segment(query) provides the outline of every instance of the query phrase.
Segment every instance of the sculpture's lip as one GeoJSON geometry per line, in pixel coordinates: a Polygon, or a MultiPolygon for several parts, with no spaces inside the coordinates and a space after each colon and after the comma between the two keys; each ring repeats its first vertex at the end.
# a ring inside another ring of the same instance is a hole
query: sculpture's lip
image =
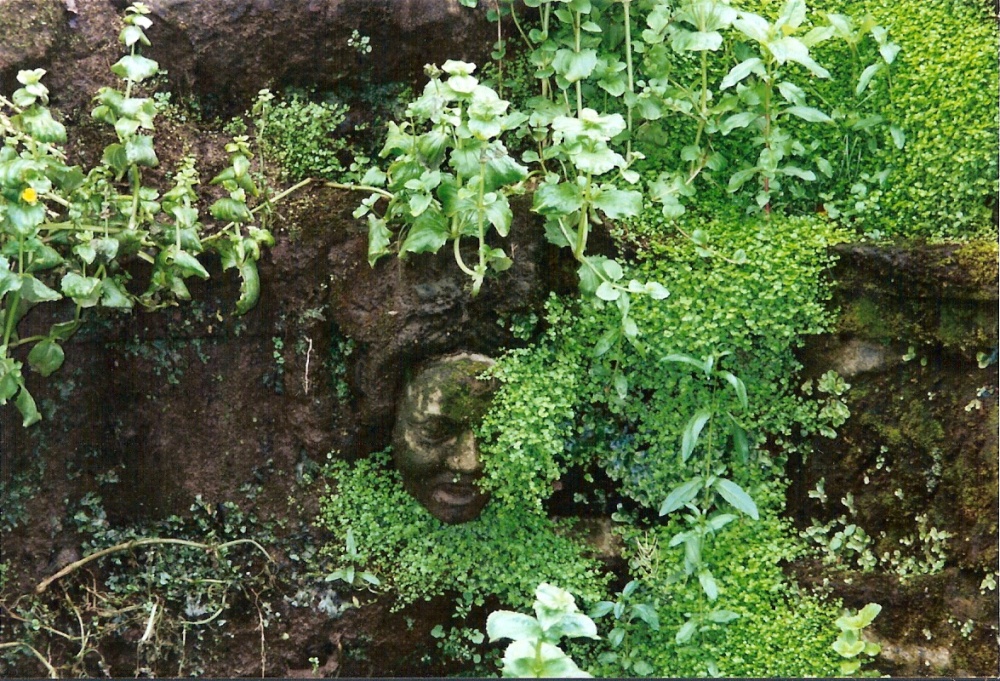
{"type": "Polygon", "coordinates": [[[462,482],[457,483],[449,481],[434,485],[432,493],[432,497],[435,502],[448,506],[464,506],[469,505],[477,501],[483,492],[474,484],[462,482]]]}

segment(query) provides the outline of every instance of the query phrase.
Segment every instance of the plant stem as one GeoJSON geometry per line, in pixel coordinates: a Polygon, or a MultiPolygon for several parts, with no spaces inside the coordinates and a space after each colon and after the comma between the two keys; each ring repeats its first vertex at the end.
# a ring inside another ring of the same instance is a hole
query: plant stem
{"type": "Polygon", "coordinates": [[[238,544],[251,544],[261,551],[269,561],[274,562],[269,553],[256,541],[249,539],[240,539],[216,545],[170,538],[145,538],[122,543],[106,548],[89,555],[66,566],[53,575],[45,579],[36,586],[35,591],[38,595],[43,593],[51,583],[69,574],[90,562],[109,554],[142,546],[164,544],[177,545],[203,549],[214,552],[221,551],[238,544]]]}

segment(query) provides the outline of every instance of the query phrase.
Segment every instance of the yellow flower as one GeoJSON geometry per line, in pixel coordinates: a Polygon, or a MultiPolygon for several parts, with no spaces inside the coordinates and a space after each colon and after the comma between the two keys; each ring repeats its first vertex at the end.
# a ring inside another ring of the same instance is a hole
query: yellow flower
{"type": "Polygon", "coordinates": [[[36,203],[38,199],[38,195],[35,189],[31,187],[27,187],[27,188],[23,190],[20,196],[21,200],[32,205],[36,203]]]}

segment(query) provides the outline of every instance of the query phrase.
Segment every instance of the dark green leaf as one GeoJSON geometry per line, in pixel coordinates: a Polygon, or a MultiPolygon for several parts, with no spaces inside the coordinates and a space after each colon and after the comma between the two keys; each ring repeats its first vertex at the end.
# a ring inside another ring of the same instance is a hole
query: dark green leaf
{"type": "Polygon", "coordinates": [[[51,375],[63,364],[65,357],[64,351],[59,344],[50,339],[45,339],[35,344],[28,356],[28,361],[32,369],[40,374],[44,377],[51,375]]]}
{"type": "Polygon", "coordinates": [[[210,208],[210,213],[217,219],[229,222],[241,223],[251,221],[252,215],[245,202],[236,200],[229,197],[225,197],[216,201],[210,208]]]}
{"type": "Polygon", "coordinates": [[[237,302],[235,308],[236,315],[243,315],[255,306],[259,300],[260,292],[260,284],[258,268],[255,260],[247,260],[239,265],[239,271],[241,279],[240,297],[237,302]]]}

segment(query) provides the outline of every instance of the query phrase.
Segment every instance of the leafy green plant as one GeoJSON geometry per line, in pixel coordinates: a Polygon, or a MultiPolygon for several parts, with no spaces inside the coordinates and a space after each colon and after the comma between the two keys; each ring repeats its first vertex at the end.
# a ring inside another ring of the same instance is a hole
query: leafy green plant
{"type": "Polygon", "coordinates": [[[283,177],[295,182],[310,178],[333,179],[345,172],[340,157],[346,153],[347,145],[338,129],[344,124],[349,107],[332,100],[313,101],[306,93],[291,90],[283,97],[277,98],[269,90],[262,90],[251,112],[261,149],[271,161],[279,165],[283,177]]]}
{"type": "Polygon", "coordinates": [[[600,662],[607,664],[618,664],[625,674],[632,673],[642,676],[649,676],[655,671],[648,661],[643,658],[641,649],[631,645],[629,634],[636,622],[641,621],[654,631],[659,630],[660,626],[657,612],[653,604],[632,598],[643,583],[639,580],[633,579],[626,584],[616,601],[600,601],[591,608],[589,616],[595,620],[612,613],[616,623],[608,634],[607,638],[613,650],[601,653],[600,662]]]}
{"type": "Polygon", "coordinates": [[[881,650],[881,646],[875,643],[863,640],[863,630],[872,623],[881,611],[881,605],[874,603],[869,603],[856,614],[847,613],[837,619],[835,624],[840,631],[840,635],[832,645],[837,654],[844,658],[840,665],[841,675],[850,676],[858,672],[864,660],[862,656],[875,657],[881,650]]]}
{"type": "Polygon", "coordinates": [[[210,251],[220,254],[224,269],[237,268],[241,278],[241,296],[235,310],[240,315],[255,305],[260,291],[256,264],[262,248],[274,243],[267,229],[254,226],[256,208],[251,209],[246,201],[261,194],[249,174],[252,155],[244,138],[226,146],[231,165],[213,179],[230,193],[212,204],[210,212],[223,226],[205,237],[194,187],[199,182],[193,159],[184,159],[173,175],[173,185],[162,194],[143,180],[145,171],[158,165],[152,134],[157,108],[153,98],[136,95],[160,69],[156,62],[141,55],[140,48],[150,43],[144,32],[151,24],[148,6],[137,2],[128,8],[119,40],[129,52],[110,68],[123,82],[123,89],[104,87],[98,92],[92,118],[113,127],[118,140],[106,146],[100,163],[88,171],[69,165],[60,145],[66,142],[66,129],[48,111],[48,89],[40,82],[45,70],[20,71],[17,79],[23,85],[8,99],[0,96],[0,132],[4,139],[0,161],[0,406],[13,399],[27,427],[42,418],[25,382],[23,353],[30,368],[46,378],[62,365],[65,355],[62,345],[79,329],[86,308],[130,310],[137,304],[151,310],[191,299],[185,280],[191,277],[206,279],[210,275],[196,256],[210,251]],[[75,309],[70,318],[52,325],[46,333],[21,338],[18,325],[34,306],[68,300],[75,309]],[[130,272],[123,265],[130,260],[141,260],[153,266],[148,287],[142,294],[129,291],[130,272]]]}
{"type": "Polygon", "coordinates": [[[345,557],[348,563],[345,567],[338,568],[326,576],[325,580],[329,582],[336,581],[341,581],[353,588],[370,588],[379,586],[381,582],[377,576],[369,571],[358,569],[356,564],[359,560],[360,555],[357,548],[357,544],[352,530],[348,528],[346,533],[345,546],[345,557]]]}
{"type": "Polygon", "coordinates": [[[504,653],[502,676],[506,678],[538,678],[543,677],[590,678],[590,674],[580,669],[572,659],[557,646],[562,638],[598,638],[596,626],[590,617],[578,611],[573,594],[563,589],[543,582],[535,590],[534,616],[503,610],[492,612],[487,619],[487,633],[491,642],[506,638],[513,640],[504,653]]]}

